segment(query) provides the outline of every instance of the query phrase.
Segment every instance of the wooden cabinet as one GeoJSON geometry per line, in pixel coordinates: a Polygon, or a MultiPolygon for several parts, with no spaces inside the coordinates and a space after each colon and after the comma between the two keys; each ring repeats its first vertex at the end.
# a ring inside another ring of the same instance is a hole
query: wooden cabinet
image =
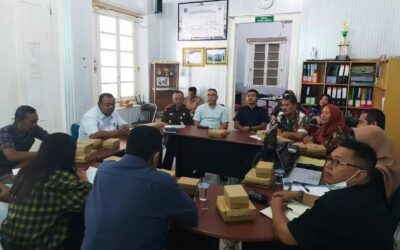
{"type": "Polygon", "coordinates": [[[325,60],[308,60],[303,63],[302,85],[301,92],[301,102],[303,106],[312,107],[317,105],[322,94],[327,94],[331,96],[334,104],[340,107],[346,117],[357,117],[362,110],[374,107],[374,87],[376,82],[378,65],[378,60],[355,60],[347,61],[325,60]]]}
{"type": "Polygon", "coordinates": [[[385,114],[386,120],[385,132],[388,136],[394,142],[396,146],[398,151],[400,150],[400,112],[399,108],[400,80],[400,59],[390,59],[385,61],[379,62],[379,67],[380,71],[378,83],[374,91],[376,94],[374,97],[374,108],[382,109],[385,114]]]}
{"type": "Polygon", "coordinates": [[[167,104],[172,103],[172,95],[175,91],[179,89],[179,62],[155,62],[151,64],[151,72],[150,101],[156,104],[158,110],[163,110],[167,104]]]}

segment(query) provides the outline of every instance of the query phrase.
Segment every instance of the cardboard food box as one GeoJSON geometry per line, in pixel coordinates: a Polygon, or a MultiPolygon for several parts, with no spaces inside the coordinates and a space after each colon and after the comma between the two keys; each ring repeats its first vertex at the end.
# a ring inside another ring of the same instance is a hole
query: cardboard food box
{"type": "Polygon", "coordinates": [[[305,144],[306,148],[306,154],[312,156],[325,156],[326,154],[326,149],[324,145],[314,144],[305,144]]]}
{"type": "Polygon", "coordinates": [[[93,148],[96,149],[102,148],[103,144],[103,141],[100,139],[78,139],[77,144],[89,144],[93,145],[93,148]]]}
{"type": "Polygon", "coordinates": [[[254,220],[257,214],[257,211],[254,205],[250,202],[249,202],[247,207],[239,209],[232,209],[228,206],[224,197],[225,196],[217,196],[216,206],[218,211],[224,222],[232,222],[247,221],[254,220]]]}
{"type": "Polygon", "coordinates": [[[171,170],[163,169],[156,169],[159,171],[165,172],[166,173],[173,177],[175,176],[175,171],[171,170]]]}
{"type": "Polygon", "coordinates": [[[243,186],[239,184],[240,185],[228,185],[224,186],[224,195],[226,199],[226,202],[229,207],[234,209],[241,208],[245,208],[248,206],[249,202],[249,198],[247,193],[243,187],[243,186]]]}
{"type": "Polygon", "coordinates": [[[104,159],[103,161],[118,161],[122,158],[121,157],[115,156],[111,156],[109,157],[104,159]]]}
{"type": "Polygon", "coordinates": [[[93,145],[91,144],[78,143],[76,149],[76,155],[84,155],[82,156],[86,155],[91,152],[92,149],[93,151],[93,145]]]}
{"type": "Polygon", "coordinates": [[[277,138],[278,141],[281,142],[286,142],[290,144],[291,144],[295,141],[292,140],[278,135],[277,138]]]}
{"type": "Polygon", "coordinates": [[[119,149],[120,147],[120,139],[115,138],[111,138],[106,140],[103,142],[103,147],[109,149],[119,149]]]}
{"type": "Polygon", "coordinates": [[[258,177],[267,178],[271,177],[272,174],[273,176],[274,170],[274,164],[273,162],[259,161],[255,168],[256,172],[256,176],[258,177]]]}
{"type": "Polygon", "coordinates": [[[245,176],[243,183],[248,184],[256,184],[262,186],[268,187],[272,185],[273,185],[275,179],[273,174],[268,178],[257,177],[256,172],[257,171],[253,168],[250,169],[250,170],[245,176]]]}
{"type": "Polygon", "coordinates": [[[266,130],[258,130],[256,133],[257,135],[261,137],[262,141],[264,141],[267,133],[266,134],[266,130]]]}
{"type": "Polygon", "coordinates": [[[212,138],[217,138],[222,139],[227,137],[228,133],[228,131],[223,129],[209,129],[208,132],[208,136],[212,138]]]}
{"type": "Polygon", "coordinates": [[[177,182],[184,191],[191,195],[196,195],[198,192],[198,185],[200,181],[200,179],[194,178],[185,177],[181,177],[177,182]]]}
{"type": "Polygon", "coordinates": [[[295,145],[299,147],[299,153],[302,154],[306,154],[307,150],[306,144],[305,144],[302,142],[297,142],[292,144],[295,145]]]}
{"type": "Polygon", "coordinates": [[[88,154],[82,155],[75,155],[75,162],[78,163],[87,163],[91,161],[95,160],[95,155],[97,154],[95,154],[97,150],[91,150],[88,154]]]}

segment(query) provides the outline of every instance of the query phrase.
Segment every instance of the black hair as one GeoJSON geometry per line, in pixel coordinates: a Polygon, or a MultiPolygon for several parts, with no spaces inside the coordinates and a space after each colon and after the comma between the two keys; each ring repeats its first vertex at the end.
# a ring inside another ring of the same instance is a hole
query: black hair
{"type": "Polygon", "coordinates": [[[286,100],[291,102],[291,103],[295,105],[297,104],[297,100],[296,96],[289,94],[285,95],[283,95],[282,100],[286,100]]]}
{"type": "Polygon", "coordinates": [[[323,94],[322,96],[321,94],[320,100],[321,100],[323,96],[324,98],[324,96],[328,98],[328,103],[331,104],[332,102],[332,97],[331,96],[327,94],[323,94]]]}
{"type": "Polygon", "coordinates": [[[108,93],[103,93],[99,96],[98,103],[99,104],[101,104],[103,99],[103,98],[107,97],[110,98],[114,98],[114,96],[112,94],[108,93]]]}
{"type": "Polygon", "coordinates": [[[210,88],[206,91],[208,92],[209,91],[213,91],[217,93],[218,93],[216,89],[212,88],[210,88]]]}
{"type": "Polygon", "coordinates": [[[176,90],[176,92],[175,90],[173,94],[180,94],[184,95],[185,94],[181,91],[180,90],[176,90]]]}
{"type": "Polygon", "coordinates": [[[354,160],[356,165],[357,165],[361,168],[367,171],[369,176],[371,176],[377,162],[377,157],[376,153],[372,147],[365,143],[360,141],[352,140],[346,140],[340,144],[340,146],[349,149],[353,151],[353,155],[352,157],[354,160]]]}
{"type": "Polygon", "coordinates": [[[190,87],[189,86],[188,91],[192,92],[196,94],[197,92],[197,88],[195,87],[190,87]]]}
{"type": "Polygon", "coordinates": [[[135,128],[130,132],[127,143],[126,153],[140,158],[146,161],[150,160],[150,159],[154,153],[158,152],[162,153],[162,137],[160,132],[156,128],[148,126],[140,126],[135,128]]]}
{"type": "Polygon", "coordinates": [[[24,120],[26,118],[27,114],[35,114],[36,112],[36,110],[32,107],[27,105],[23,105],[19,107],[18,107],[15,113],[15,118],[14,116],[15,122],[24,120]]]}
{"type": "Polygon", "coordinates": [[[36,157],[25,167],[20,170],[11,189],[11,199],[15,199],[21,201],[29,197],[35,185],[38,183],[44,184],[52,174],[53,174],[58,170],[66,171],[76,176],[75,159],[76,144],[74,139],[70,135],[63,133],[53,133],[46,137],[42,142],[36,157]]]}
{"type": "Polygon", "coordinates": [[[362,113],[366,113],[367,115],[366,119],[368,124],[370,124],[374,122],[376,122],[379,127],[383,130],[385,129],[385,115],[381,110],[377,109],[370,109],[366,110],[362,113]]]}
{"type": "Polygon", "coordinates": [[[292,96],[296,96],[294,92],[295,91],[290,90],[286,90],[284,91],[282,96],[291,95],[292,96]]]}
{"type": "Polygon", "coordinates": [[[248,93],[255,93],[258,99],[259,95],[259,92],[258,91],[254,89],[251,89],[246,92],[248,93]]]}

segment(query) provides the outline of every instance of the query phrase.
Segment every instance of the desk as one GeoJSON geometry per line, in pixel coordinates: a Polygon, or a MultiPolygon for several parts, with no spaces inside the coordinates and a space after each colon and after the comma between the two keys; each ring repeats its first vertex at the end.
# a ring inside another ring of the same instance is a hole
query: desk
{"type": "Polygon", "coordinates": [[[252,134],[246,132],[230,131],[226,139],[221,139],[209,138],[205,129],[200,129],[194,126],[187,126],[182,129],[178,129],[176,134],[171,135],[173,138],[172,148],[173,146],[176,153],[176,176],[191,176],[194,170],[235,177],[239,178],[243,178],[250,168],[251,162],[256,152],[261,149],[263,143],[255,139],[248,137],[252,134]]]}
{"type": "MultiPolygon", "coordinates": [[[[230,240],[243,241],[276,241],[277,239],[274,234],[272,226],[272,220],[260,213],[259,212],[254,221],[234,222],[225,223],[221,218],[216,207],[216,197],[223,194],[223,186],[211,185],[208,191],[208,198],[206,202],[199,201],[197,196],[196,198],[196,206],[199,215],[198,226],[192,231],[208,236],[230,240]],[[204,208],[209,208],[205,210],[204,208]]],[[[266,190],[254,188],[250,188],[266,195],[270,198],[277,189],[266,190]]],[[[266,206],[253,202],[257,209],[259,211],[267,207],[266,206]]],[[[251,189],[245,186],[245,189],[251,189]]]]}
{"type": "Polygon", "coordinates": [[[120,148],[118,149],[110,149],[102,148],[97,150],[95,154],[95,158],[93,161],[86,163],[77,163],[76,166],[77,168],[86,169],[90,166],[92,166],[97,163],[95,162],[100,162],[106,158],[107,158],[114,155],[123,155],[125,152],[127,141],[127,136],[124,136],[119,138],[120,140],[120,148]]]}

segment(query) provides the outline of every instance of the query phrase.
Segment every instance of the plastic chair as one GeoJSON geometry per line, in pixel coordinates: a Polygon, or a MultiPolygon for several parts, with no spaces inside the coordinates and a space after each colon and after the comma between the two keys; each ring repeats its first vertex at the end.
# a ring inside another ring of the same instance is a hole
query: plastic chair
{"type": "Polygon", "coordinates": [[[142,104],[139,116],[139,120],[137,122],[133,122],[132,125],[135,126],[139,125],[140,124],[150,123],[154,122],[157,110],[157,105],[152,103],[142,104]]]}
{"type": "Polygon", "coordinates": [[[73,123],[71,126],[70,130],[71,136],[76,142],[79,136],[79,133],[80,123],[73,123]]]}

